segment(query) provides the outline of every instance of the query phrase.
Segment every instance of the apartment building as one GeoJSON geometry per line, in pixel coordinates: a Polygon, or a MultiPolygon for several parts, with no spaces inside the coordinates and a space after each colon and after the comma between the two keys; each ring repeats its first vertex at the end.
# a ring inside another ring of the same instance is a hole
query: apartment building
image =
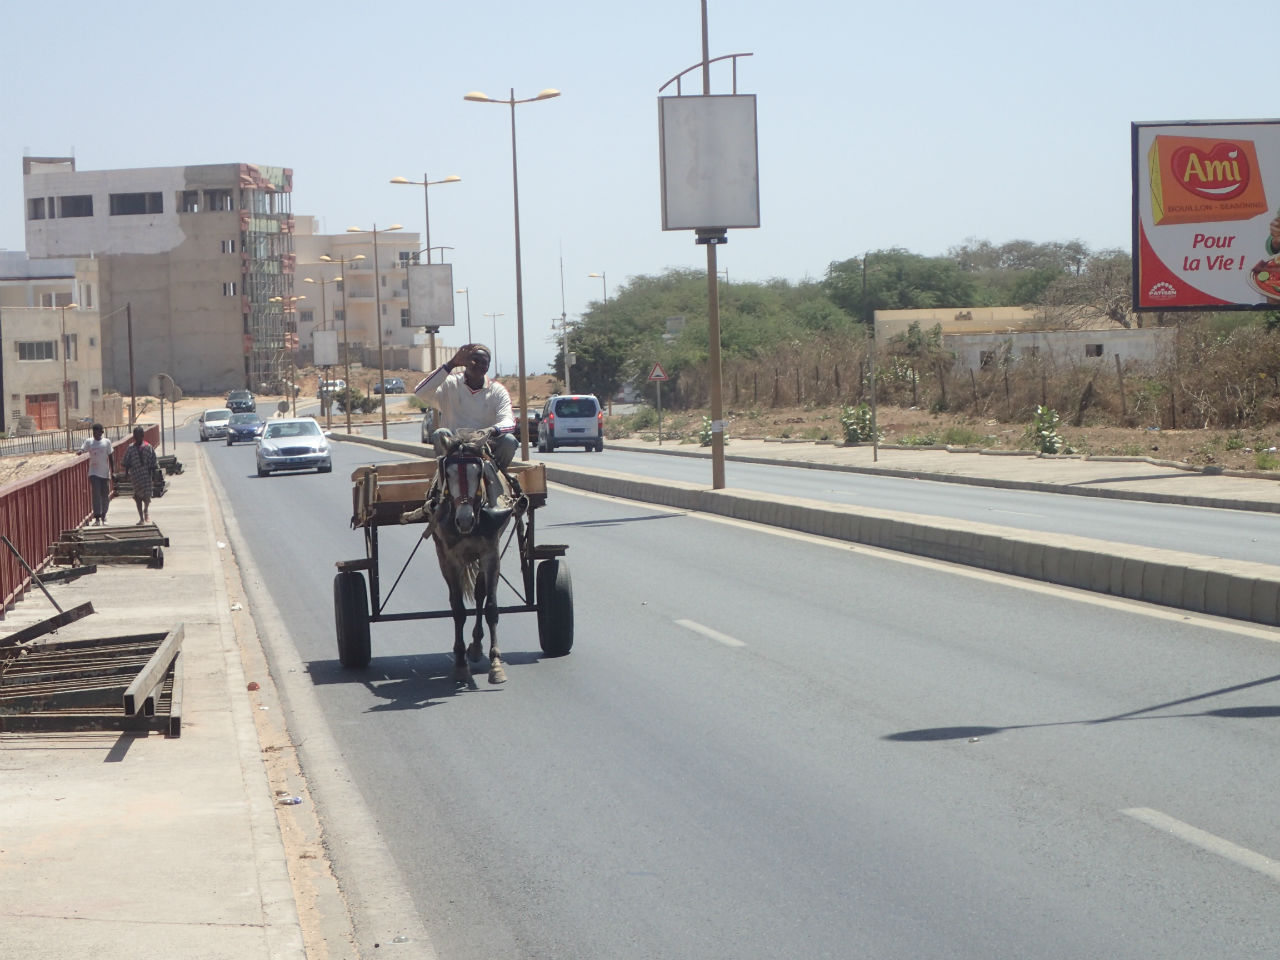
{"type": "Polygon", "coordinates": [[[258,391],[277,392],[290,371],[290,351],[296,342],[291,169],[243,163],[82,171],[71,157],[24,157],[23,176],[27,252],[33,261],[45,258],[93,258],[99,266],[102,381],[107,388],[128,393],[130,381],[147,385],[163,373],[187,393],[214,393],[245,386],[258,391]]]}
{"type": "MultiPolygon", "coordinates": [[[[421,247],[420,234],[406,230],[378,231],[376,252],[372,232],[320,234],[314,217],[298,216],[295,225],[296,293],[301,299],[295,301],[302,352],[305,357],[315,330],[338,330],[341,350],[343,319],[353,361],[375,364],[380,339],[386,366],[427,369],[432,338],[420,312],[410,300],[410,266],[416,265],[421,247]]],[[[451,271],[446,285],[452,295],[451,271]]],[[[437,266],[445,272],[452,268],[437,266]]]]}
{"type": "Polygon", "coordinates": [[[100,295],[99,262],[92,259],[52,259],[31,261],[25,253],[0,251],[0,431],[64,429],[86,419],[102,419],[101,341],[98,304],[100,295]]]}

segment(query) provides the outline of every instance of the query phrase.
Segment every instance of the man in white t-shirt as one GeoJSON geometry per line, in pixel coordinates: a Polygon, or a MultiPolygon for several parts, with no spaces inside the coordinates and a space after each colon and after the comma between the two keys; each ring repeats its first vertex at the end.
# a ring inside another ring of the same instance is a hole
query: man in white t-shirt
{"type": "Polygon", "coordinates": [[[113,466],[113,442],[104,437],[104,427],[102,423],[93,423],[92,428],[92,437],[83,442],[79,452],[88,455],[89,461],[88,469],[93,516],[92,525],[104,525],[111,494],[110,488],[113,466]]]}
{"type": "Polygon", "coordinates": [[[510,396],[505,387],[487,376],[491,358],[490,349],[481,344],[465,344],[450,360],[419,382],[414,392],[426,404],[439,410],[441,427],[431,435],[437,454],[444,455],[444,442],[457,431],[489,431],[491,436],[489,443],[492,458],[499,468],[505,470],[510,463],[518,446],[510,396]]]}

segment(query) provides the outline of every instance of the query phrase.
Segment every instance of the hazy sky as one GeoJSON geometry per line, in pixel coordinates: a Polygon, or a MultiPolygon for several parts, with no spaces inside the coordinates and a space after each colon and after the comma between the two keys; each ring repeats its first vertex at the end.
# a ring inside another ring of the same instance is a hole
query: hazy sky
{"type": "MultiPolygon", "coordinates": [[[[0,60],[0,162],[10,175],[0,193],[0,249],[24,249],[21,157],[73,153],[81,170],[234,162],[287,166],[294,170],[293,212],[318,216],[324,233],[396,222],[423,231],[423,188],[390,185],[389,178],[460,175],[463,182],[431,188],[431,241],[448,247],[457,287],[469,286],[476,339],[492,340],[495,312],[501,365],[516,353],[510,109],[462,100],[468,91],[527,98],[550,86],[563,96],[516,108],[528,371],[548,369],[553,353],[550,320],[564,309],[572,319],[604,293],[591,272],[606,273],[610,298],[629,278],[675,267],[705,268],[705,253],[689,233],[660,230],[657,89],[701,58],[699,1],[357,4],[324,1],[239,5],[66,2],[57,5],[9,4],[4,16],[5,54],[0,60]]],[[[1096,249],[1130,246],[1130,122],[1275,117],[1266,59],[1244,66],[1248,35],[1217,28],[1203,2],[1136,0],[1045,5],[989,0],[856,4],[843,0],[709,0],[710,54],[752,53],[738,62],[738,91],[758,96],[761,229],[734,230],[718,258],[730,281],[821,278],[831,262],[893,245],[931,256],[967,239],[1083,242],[1096,249]]],[[[713,75],[713,93],[730,93],[731,74],[720,64],[713,75]]],[[[465,332],[465,300],[458,297],[456,319],[465,332]]]]}

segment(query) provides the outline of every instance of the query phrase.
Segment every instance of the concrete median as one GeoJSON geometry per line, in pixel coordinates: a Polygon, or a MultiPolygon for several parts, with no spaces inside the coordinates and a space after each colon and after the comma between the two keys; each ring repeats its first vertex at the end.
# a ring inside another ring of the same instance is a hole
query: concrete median
{"type": "MultiPolygon", "coordinates": [[[[780,498],[748,490],[711,490],[704,485],[673,481],[658,481],[632,474],[545,462],[549,481],[589,492],[686,511],[708,513],[1130,599],[1268,625],[1280,625],[1280,566],[1232,560],[1059,534],[1047,534],[973,522],[797,498],[780,498]]],[[[337,433],[335,437],[418,456],[424,455],[421,445],[337,433]]]]}

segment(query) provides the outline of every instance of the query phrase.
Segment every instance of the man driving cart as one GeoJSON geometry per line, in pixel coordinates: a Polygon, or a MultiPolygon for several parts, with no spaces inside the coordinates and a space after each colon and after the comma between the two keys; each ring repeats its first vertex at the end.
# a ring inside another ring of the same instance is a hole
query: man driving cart
{"type": "Polygon", "coordinates": [[[458,431],[487,433],[490,455],[499,470],[486,463],[489,486],[489,505],[495,507],[500,484],[497,472],[505,474],[518,446],[510,396],[505,386],[487,376],[492,353],[485,345],[472,343],[462,346],[452,358],[417,384],[413,392],[426,404],[439,410],[441,426],[431,434],[432,442],[438,456],[446,454],[447,442],[458,431]]]}

